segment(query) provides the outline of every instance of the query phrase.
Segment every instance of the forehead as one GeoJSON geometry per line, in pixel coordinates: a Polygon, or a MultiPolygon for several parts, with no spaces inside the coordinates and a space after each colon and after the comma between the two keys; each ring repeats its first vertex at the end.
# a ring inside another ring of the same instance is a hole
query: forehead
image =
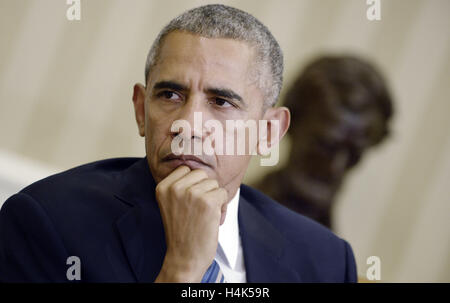
{"type": "Polygon", "coordinates": [[[176,31],[167,35],[162,44],[155,69],[157,78],[167,77],[186,82],[190,82],[195,79],[209,85],[230,86],[241,86],[248,85],[252,80],[250,76],[254,50],[251,46],[244,42],[231,39],[217,38],[208,38],[183,32],[176,31]]]}

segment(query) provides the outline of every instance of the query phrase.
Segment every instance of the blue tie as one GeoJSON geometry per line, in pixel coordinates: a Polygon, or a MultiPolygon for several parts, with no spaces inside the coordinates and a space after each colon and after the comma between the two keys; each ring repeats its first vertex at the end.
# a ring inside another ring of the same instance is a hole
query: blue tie
{"type": "Polygon", "coordinates": [[[201,283],[225,283],[223,274],[217,262],[214,260],[212,264],[210,265],[202,279],[201,283]]]}

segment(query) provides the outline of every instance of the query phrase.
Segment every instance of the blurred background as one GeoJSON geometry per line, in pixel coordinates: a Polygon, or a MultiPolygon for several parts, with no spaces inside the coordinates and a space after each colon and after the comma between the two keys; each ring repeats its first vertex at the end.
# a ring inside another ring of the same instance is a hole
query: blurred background
{"type": "MultiPolygon", "coordinates": [[[[322,54],[354,54],[367,59],[378,67],[389,85],[395,108],[390,137],[379,146],[370,150],[345,181],[333,209],[333,230],[352,244],[357,262],[359,275],[365,277],[368,256],[381,257],[381,282],[450,282],[450,82],[450,0],[381,0],[381,20],[369,21],[365,15],[369,6],[365,0],[215,1],[81,0],[81,20],[69,21],[66,17],[67,1],[41,0],[0,0],[0,203],[26,185],[50,174],[88,162],[111,157],[145,156],[144,141],[139,137],[135,123],[131,97],[134,83],[144,81],[144,66],[147,53],[159,30],[174,17],[186,10],[206,3],[222,3],[239,8],[252,14],[268,26],[282,47],[285,57],[285,82],[280,101],[305,64],[322,54]]],[[[281,158],[278,167],[261,167],[255,157],[245,179],[246,183],[255,184],[271,171],[283,166],[289,158],[289,148],[294,142],[288,137],[281,143],[281,158]]]]}

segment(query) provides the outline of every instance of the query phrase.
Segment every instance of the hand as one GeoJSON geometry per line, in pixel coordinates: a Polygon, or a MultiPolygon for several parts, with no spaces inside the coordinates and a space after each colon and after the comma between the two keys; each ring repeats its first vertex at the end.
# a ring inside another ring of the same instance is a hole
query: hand
{"type": "Polygon", "coordinates": [[[200,282],[207,269],[212,262],[216,253],[218,242],[218,232],[223,208],[228,201],[228,195],[226,190],[220,187],[216,180],[208,178],[207,173],[200,169],[192,170],[186,166],[180,166],[156,186],[156,196],[159,206],[165,231],[167,250],[162,269],[155,282],[200,282]]]}

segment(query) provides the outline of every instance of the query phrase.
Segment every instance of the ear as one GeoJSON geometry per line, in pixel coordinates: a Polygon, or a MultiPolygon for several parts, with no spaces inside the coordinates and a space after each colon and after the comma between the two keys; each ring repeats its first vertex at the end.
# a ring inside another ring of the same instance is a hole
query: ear
{"type": "Polygon", "coordinates": [[[142,84],[138,83],[134,85],[133,92],[133,97],[132,97],[134,108],[135,113],[135,117],[137,124],[139,132],[139,135],[143,137],[145,136],[145,101],[146,93],[145,88],[142,84]]]}
{"type": "Polygon", "coordinates": [[[267,120],[267,128],[266,132],[267,136],[263,136],[262,138],[258,138],[258,146],[257,150],[259,155],[263,155],[265,153],[261,151],[266,148],[262,146],[269,148],[279,143],[284,136],[286,134],[290,124],[290,113],[288,107],[270,107],[264,112],[262,120],[267,120]],[[274,120],[277,121],[278,129],[274,128],[274,131],[277,131],[277,133],[271,133],[272,126],[274,120]]]}

